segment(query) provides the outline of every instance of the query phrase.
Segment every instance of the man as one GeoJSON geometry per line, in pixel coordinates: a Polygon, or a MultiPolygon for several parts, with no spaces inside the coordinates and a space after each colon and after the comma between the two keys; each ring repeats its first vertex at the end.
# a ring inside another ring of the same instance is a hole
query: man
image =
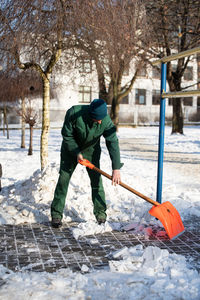
{"type": "MultiPolygon", "coordinates": [[[[54,198],[51,205],[52,227],[59,228],[62,224],[63,211],[65,206],[65,201],[71,176],[76,167],[79,160],[87,159],[92,162],[95,166],[99,167],[101,150],[100,143],[100,139],[103,134],[112,163],[112,184],[118,184],[120,181],[120,169],[123,165],[120,161],[120,154],[116,129],[109,116],[107,113],[107,106],[104,100],[100,99],[94,99],[90,105],[79,105],[73,106],[67,111],[61,134],[62,132],[63,139],[61,149],[61,157],[59,178],[56,187],[54,194],[54,198]]],[[[91,183],[93,207],[93,211],[97,221],[100,224],[105,223],[107,215],[106,214],[106,206],[105,195],[101,175],[87,168],[87,170],[91,183]]]]}

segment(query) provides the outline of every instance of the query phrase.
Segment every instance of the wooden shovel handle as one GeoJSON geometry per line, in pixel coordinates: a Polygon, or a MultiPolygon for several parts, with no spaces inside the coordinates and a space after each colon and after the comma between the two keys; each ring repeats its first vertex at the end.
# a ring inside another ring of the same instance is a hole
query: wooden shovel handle
{"type": "MultiPolygon", "coordinates": [[[[146,196],[134,189],[124,183],[120,181],[119,185],[133,193],[146,201],[156,206],[160,205],[159,202],[155,201],[150,198],[146,196]]],[[[87,160],[79,160],[79,163],[97,172],[111,180],[112,180],[112,176],[108,174],[100,169],[96,167],[90,162],[87,160]]]]}

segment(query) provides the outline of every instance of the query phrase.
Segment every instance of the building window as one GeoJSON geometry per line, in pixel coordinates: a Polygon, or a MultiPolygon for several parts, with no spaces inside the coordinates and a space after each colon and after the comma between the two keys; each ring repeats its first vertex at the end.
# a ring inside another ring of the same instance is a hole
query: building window
{"type": "Polygon", "coordinates": [[[79,72],[82,73],[91,73],[92,71],[92,63],[90,59],[82,59],[79,64],[79,72]]]}
{"type": "Polygon", "coordinates": [[[144,89],[136,89],[135,96],[136,104],[142,105],[146,105],[146,90],[144,89]]]}
{"type": "Polygon", "coordinates": [[[129,102],[129,100],[128,95],[124,97],[123,97],[120,103],[121,104],[128,104],[129,102]]]}
{"type": "Polygon", "coordinates": [[[152,90],[152,104],[155,105],[159,105],[160,103],[160,90],[152,90]]]}
{"type": "MultiPolygon", "coordinates": [[[[185,97],[183,98],[182,99],[184,107],[185,106],[192,106],[193,104],[193,97],[185,97]]],[[[170,107],[173,103],[173,98],[169,98],[168,105],[170,105],[170,107]]]]}
{"type": "Polygon", "coordinates": [[[160,79],[161,77],[161,70],[159,68],[155,67],[152,69],[152,77],[155,79],[160,79]]]}
{"type": "Polygon", "coordinates": [[[191,81],[189,80],[193,80],[193,67],[187,66],[189,67],[185,67],[187,68],[185,69],[183,77],[184,77],[184,80],[191,81]]]}
{"type": "Polygon", "coordinates": [[[193,97],[184,97],[183,100],[183,105],[186,106],[192,106],[193,104],[193,97]]]}
{"type": "Polygon", "coordinates": [[[79,89],[79,102],[84,103],[90,103],[92,98],[92,88],[89,86],[80,86],[79,89]]]}
{"type": "MultiPolygon", "coordinates": [[[[183,79],[187,81],[189,81],[193,80],[193,67],[191,66],[190,66],[186,67],[186,68],[183,75],[183,79]]],[[[172,65],[172,71],[175,72],[177,71],[177,65],[173,64],[172,65]]]]}

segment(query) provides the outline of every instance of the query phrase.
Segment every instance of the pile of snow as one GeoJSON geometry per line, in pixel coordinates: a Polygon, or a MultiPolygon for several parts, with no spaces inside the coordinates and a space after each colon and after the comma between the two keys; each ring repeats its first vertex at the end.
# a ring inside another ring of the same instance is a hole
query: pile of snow
{"type": "MultiPolygon", "coordinates": [[[[107,212],[108,216],[108,222],[104,225],[99,226],[96,222],[93,212],[93,208],[90,191],[90,185],[88,176],[85,168],[81,166],[77,166],[77,168],[71,179],[64,213],[63,222],[77,221],[81,223],[73,231],[76,238],[82,235],[111,231],[114,229],[120,229],[120,224],[124,224],[133,220],[136,222],[144,224],[158,222],[148,214],[149,205],[144,202],[136,200],[136,196],[134,196],[127,191],[122,191],[122,187],[113,187],[108,179],[104,183],[106,194],[108,208],[107,212]]],[[[50,206],[53,198],[54,192],[58,177],[59,165],[53,163],[42,172],[38,170],[28,179],[24,181],[20,181],[4,189],[1,196],[0,219],[1,224],[18,224],[26,222],[34,223],[37,222],[46,222],[50,220],[50,206]]]]}
{"type": "Polygon", "coordinates": [[[97,300],[104,299],[130,299],[139,300],[158,299],[166,300],[171,299],[194,300],[198,300],[200,296],[200,277],[197,271],[188,268],[184,257],[176,254],[171,254],[166,250],[162,250],[157,247],[148,247],[144,250],[141,244],[128,249],[126,247],[112,254],[115,260],[111,260],[107,269],[84,274],[84,269],[87,273],[88,269],[83,267],[83,273],[74,273],[68,269],[61,269],[52,274],[44,272],[40,273],[29,272],[15,273],[0,265],[0,276],[4,283],[0,290],[0,298],[8,300],[18,300],[35,299],[39,300],[64,299],[93,299],[97,300]]]}

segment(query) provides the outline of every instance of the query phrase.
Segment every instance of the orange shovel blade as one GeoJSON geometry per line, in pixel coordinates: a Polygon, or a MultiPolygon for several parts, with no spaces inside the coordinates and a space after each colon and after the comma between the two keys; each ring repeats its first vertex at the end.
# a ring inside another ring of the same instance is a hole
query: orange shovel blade
{"type": "Polygon", "coordinates": [[[153,206],[149,211],[150,214],[160,220],[164,227],[170,239],[174,239],[184,232],[186,230],[185,229],[180,216],[178,212],[174,206],[168,201],[165,202],[156,206],[153,206]]]}

